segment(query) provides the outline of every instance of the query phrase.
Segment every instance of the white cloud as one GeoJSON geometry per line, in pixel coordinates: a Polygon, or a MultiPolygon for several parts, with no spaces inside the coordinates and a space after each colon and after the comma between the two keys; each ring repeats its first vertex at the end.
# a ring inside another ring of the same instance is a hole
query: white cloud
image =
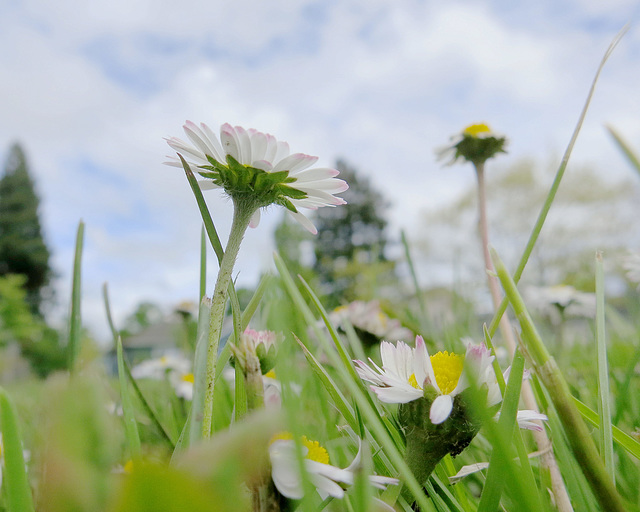
{"type": "MultiPolygon", "coordinates": [[[[111,282],[113,307],[119,319],[143,298],[173,304],[196,292],[200,220],[185,178],[178,170],[160,165],[169,150],[162,137],[180,134],[185,118],[214,125],[226,122],[256,127],[289,141],[293,150],[319,155],[321,165],[331,165],[337,155],[366,172],[393,203],[394,228],[420,229],[417,212],[427,204],[445,202],[474,177],[463,169],[441,169],[432,150],[469,122],[486,120],[513,140],[504,163],[530,153],[545,161],[550,150],[559,154],[567,143],[598,62],[616,27],[634,14],[632,3],[619,0],[618,9],[602,10],[597,2],[544,2],[519,7],[499,1],[430,3],[412,1],[278,2],[212,2],[126,1],[100,2],[24,0],[10,8],[0,21],[1,108],[0,145],[3,149],[16,138],[25,144],[43,203],[43,221],[53,247],[60,278],[60,304],[66,308],[74,229],[80,217],[87,222],[85,265],[85,317],[93,329],[106,333],[99,290],[103,281],[111,282]]],[[[631,29],[606,69],[574,156],[625,166],[601,128],[604,121],[612,124],[633,142],[640,139],[638,75],[639,30],[631,29]]],[[[238,268],[242,282],[250,283],[271,258],[270,232],[280,215],[275,209],[265,215],[259,229],[248,233],[238,268]]],[[[223,240],[230,224],[230,205],[215,191],[206,195],[223,240]]]]}

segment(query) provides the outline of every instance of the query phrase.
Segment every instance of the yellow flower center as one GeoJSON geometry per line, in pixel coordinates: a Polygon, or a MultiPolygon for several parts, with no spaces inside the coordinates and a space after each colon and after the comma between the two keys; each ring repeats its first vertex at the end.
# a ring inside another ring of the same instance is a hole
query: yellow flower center
{"type": "MultiPolygon", "coordinates": [[[[306,455],[307,459],[325,464],[329,464],[329,455],[326,449],[320,445],[318,441],[309,440],[304,434],[301,438],[302,445],[306,447],[308,451],[306,455]]],[[[290,432],[281,432],[281,433],[274,435],[271,440],[272,443],[278,440],[290,440],[294,438],[290,432]]]]}
{"type": "Polygon", "coordinates": [[[194,377],[193,373],[188,373],[182,376],[182,381],[187,382],[194,383],[194,377]]]}
{"type": "Polygon", "coordinates": [[[446,351],[441,351],[429,357],[431,361],[436,382],[442,394],[450,394],[455,388],[462,373],[463,367],[464,357],[460,355],[446,351]]]}
{"type": "Polygon", "coordinates": [[[419,385],[415,376],[415,373],[413,373],[409,378],[409,384],[413,387],[417,389],[422,389],[419,385]]]}
{"type": "Polygon", "coordinates": [[[479,134],[488,133],[492,133],[488,125],[484,123],[479,123],[477,124],[473,124],[467,127],[463,130],[463,134],[468,135],[474,137],[478,136],[479,134]]]}
{"type": "Polygon", "coordinates": [[[134,465],[133,460],[129,459],[125,464],[123,468],[123,471],[128,474],[129,474],[133,471],[134,465]]]}
{"type": "Polygon", "coordinates": [[[274,369],[270,369],[266,374],[263,375],[266,377],[274,379],[277,379],[276,374],[274,369]]]}
{"type": "Polygon", "coordinates": [[[327,450],[318,443],[320,442],[309,440],[306,436],[302,436],[302,443],[308,450],[306,457],[308,459],[325,464],[329,464],[329,456],[327,450]]]}

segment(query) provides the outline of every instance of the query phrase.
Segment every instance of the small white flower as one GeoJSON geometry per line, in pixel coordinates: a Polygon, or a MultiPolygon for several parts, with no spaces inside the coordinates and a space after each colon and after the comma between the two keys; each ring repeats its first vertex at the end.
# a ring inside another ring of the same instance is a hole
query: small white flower
{"type": "Polygon", "coordinates": [[[146,378],[156,380],[163,380],[167,374],[174,373],[185,374],[189,372],[191,367],[191,361],[181,355],[171,354],[167,354],[158,358],[150,359],[144,361],[132,368],[132,376],[137,379],[146,378]]]}
{"type": "MultiPolygon", "coordinates": [[[[301,441],[305,466],[311,481],[323,498],[329,496],[340,499],[344,497],[345,492],[342,485],[352,485],[355,479],[354,470],[358,466],[360,458],[360,449],[351,465],[344,469],[329,464],[329,457],[327,451],[316,441],[310,441],[304,435],[301,441]]],[[[272,478],[278,492],[289,499],[302,499],[304,493],[295,448],[295,443],[289,434],[283,434],[272,441],[269,447],[269,452],[272,468],[272,478]]],[[[388,485],[394,485],[399,483],[398,479],[371,474],[369,478],[372,485],[383,490],[388,485]]]]}
{"type": "Polygon", "coordinates": [[[329,316],[333,324],[338,326],[342,326],[346,319],[353,327],[372,334],[378,338],[397,340],[413,337],[413,333],[408,329],[402,326],[400,322],[396,319],[392,319],[382,311],[379,301],[368,301],[370,302],[358,301],[351,302],[347,305],[336,308],[329,316]]]}
{"type": "MultiPolygon", "coordinates": [[[[239,194],[251,194],[258,202],[261,208],[275,203],[284,206],[294,218],[308,230],[314,234],[318,232],[309,219],[299,212],[299,208],[316,209],[320,207],[347,204],[343,199],[334,195],[349,189],[346,181],[335,178],[340,172],[332,168],[312,167],[319,158],[300,153],[290,154],[289,145],[269,134],[228,124],[221,125],[219,138],[204,122],[199,126],[188,120],[183,128],[192,145],[174,136],[166,139],[171,147],[185,158],[192,170],[208,180],[201,183],[201,189],[222,188],[232,197],[239,194]]],[[[259,207],[251,220],[251,227],[256,227],[260,219],[259,207]]],[[[168,165],[182,168],[182,164],[177,158],[169,157],[168,165]]]]}
{"type": "Polygon", "coordinates": [[[168,379],[178,397],[188,400],[192,400],[194,378],[191,372],[191,361],[181,355],[172,354],[168,354],[158,358],[146,360],[132,368],[132,376],[136,379],[142,379],[163,380],[168,379]]]}
{"type": "Polygon", "coordinates": [[[623,262],[623,266],[627,272],[626,274],[629,281],[638,285],[638,289],[640,289],[640,252],[634,251],[629,250],[623,262]]]}
{"type": "Polygon", "coordinates": [[[560,322],[565,317],[575,317],[594,318],[596,311],[596,299],[595,294],[576,290],[573,286],[560,284],[552,286],[541,287],[531,286],[527,288],[525,294],[528,306],[532,309],[556,322],[560,322]]]}
{"type": "MultiPolygon", "coordinates": [[[[422,336],[416,336],[415,349],[399,340],[396,345],[383,341],[381,347],[382,369],[370,359],[373,369],[363,361],[355,360],[356,370],[362,379],[371,383],[371,388],[382,402],[391,403],[407,403],[425,396],[425,388],[435,391],[436,395],[431,405],[429,416],[432,424],[442,424],[451,414],[456,396],[468,388],[470,374],[478,387],[487,386],[487,405],[490,407],[501,402],[502,398],[492,364],[494,358],[485,344],[468,343],[465,357],[445,351],[429,356],[422,336]]],[[[522,419],[521,428],[537,428],[531,426],[530,421],[537,419],[547,419],[544,415],[538,417],[523,410],[518,420],[522,419]]],[[[504,374],[506,380],[511,369],[507,369],[504,374]]]]}

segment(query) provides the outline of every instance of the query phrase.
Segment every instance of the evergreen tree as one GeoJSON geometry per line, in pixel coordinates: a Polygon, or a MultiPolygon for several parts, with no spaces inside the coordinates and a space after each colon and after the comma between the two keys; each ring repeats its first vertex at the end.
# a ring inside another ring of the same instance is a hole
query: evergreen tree
{"type": "Polygon", "coordinates": [[[340,172],[340,178],[346,180],[350,188],[340,195],[347,201],[346,205],[335,208],[324,208],[318,211],[314,219],[318,232],[314,240],[316,262],[314,268],[325,287],[327,293],[337,305],[342,300],[354,300],[357,293],[348,293],[365,268],[378,267],[378,271],[387,272],[394,266],[385,259],[386,236],[384,231],[388,223],[383,214],[389,205],[380,192],[372,187],[370,181],[342,160],[338,160],[336,167],[340,172]]]}
{"type": "Polygon", "coordinates": [[[19,144],[14,144],[10,149],[0,184],[0,276],[11,274],[20,274],[26,276],[25,288],[27,293],[27,301],[33,313],[40,314],[41,291],[48,284],[51,272],[49,265],[50,252],[43,239],[41,226],[38,214],[39,200],[34,189],[34,184],[29,174],[25,153],[19,144]]]}

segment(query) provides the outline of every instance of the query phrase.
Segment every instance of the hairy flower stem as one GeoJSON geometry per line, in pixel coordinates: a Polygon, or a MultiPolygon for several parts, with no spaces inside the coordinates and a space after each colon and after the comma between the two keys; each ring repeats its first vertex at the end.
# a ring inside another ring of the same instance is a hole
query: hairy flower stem
{"type": "MultiPolygon", "coordinates": [[[[486,209],[486,192],[484,172],[484,163],[475,163],[474,166],[476,171],[478,186],[479,229],[481,236],[484,262],[487,273],[488,283],[495,312],[499,311],[502,300],[498,278],[494,274],[494,268],[490,253],[489,242],[488,223],[486,209]]],[[[539,451],[543,453],[542,460],[543,465],[549,470],[554,495],[557,507],[560,512],[572,512],[573,508],[555,458],[550,441],[545,431],[533,431],[533,436],[539,451]]],[[[511,323],[507,315],[503,314],[500,319],[499,326],[511,358],[515,352],[516,344],[511,323]]],[[[525,381],[522,387],[522,396],[527,408],[535,411],[539,411],[536,400],[529,382],[525,381]]]]}
{"type": "Polygon", "coordinates": [[[203,416],[202,433],[203,440],[210,438],[213,412],[213,398],[218,350],[225,310],[226,298],[234,266],[244,234],[249,224],[251,217],[258,207],[251,201],[234,200],[234,212],[233,221],[225,253],[221,261],[212,299],[208,340],[205,397],[203,416]]]}

